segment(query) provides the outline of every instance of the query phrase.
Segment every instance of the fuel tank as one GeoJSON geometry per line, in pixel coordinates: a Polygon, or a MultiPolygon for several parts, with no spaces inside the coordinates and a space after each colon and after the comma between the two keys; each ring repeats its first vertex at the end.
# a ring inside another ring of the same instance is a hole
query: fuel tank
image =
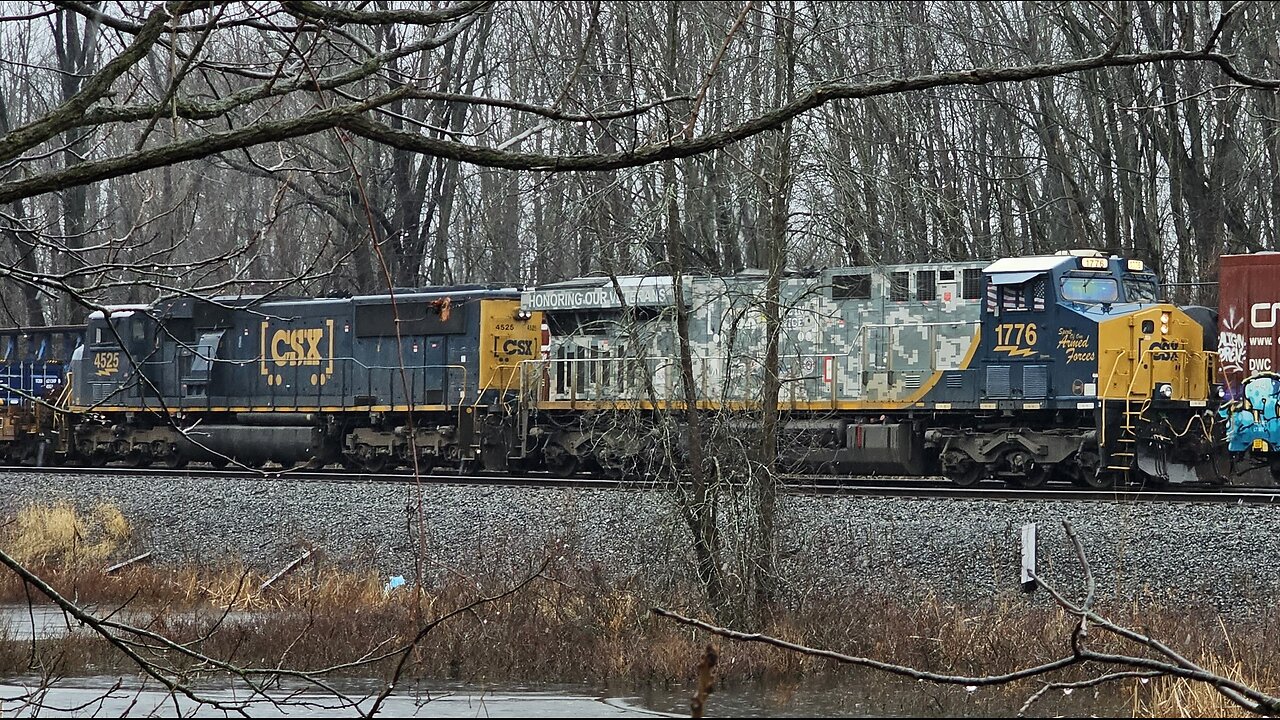
{"type": "Polygon", "coordinates": [[[187,436],[192,444],[185,452],[194,460],[207,460],[220,455],[247,463],[260,463],[272,461],[287,465],[305,463],[312,460],[328,463],[339,459],[336,445],[327,438],[321,428],[309,426],[263,426],[201,425],[188,431],[187,436]]]}

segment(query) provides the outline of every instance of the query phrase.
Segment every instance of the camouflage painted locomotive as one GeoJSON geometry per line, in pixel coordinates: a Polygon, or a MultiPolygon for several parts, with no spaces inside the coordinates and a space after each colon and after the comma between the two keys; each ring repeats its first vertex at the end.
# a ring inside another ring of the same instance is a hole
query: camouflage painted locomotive
{"type": "MultiPolygon", "coordinates": [[[[1080,250],[1067,254],[976,262],[833,269],[782,280],[780,432],[803,451],[788,459],[798,466],[852,473],[922,474],[939,472],[964,485],[992,476],[1026,488],[1056,477],[1094,488],[1137,479],[1158,481],[1195,479],[1193,466],[1210,452],[1213,422],[1207,412],[1214,358],[1204,345],[1205,327],[1179,308],[1158,301],[1157,278],[1140,262],[1080,250]]],[[[677,293],[670,277],[583,278],[525,292],[523,308],[545,314],[553,340],[547,357],[528,376],[538,381],[537,414],[544,426],[543,455],[553,468],[571,469],[585,462],[607,469],[622,470],[640,449],[609,434],[609,424],[583,422],[603,413],[683,407],[673,307],[677,293]]],[[[728,277],[685,277],[682,287],[699,405],[712,410],[759,407],[766,325],[762,312],[766,278],[757,273],[728,277]]]]}
{"type": "Polygon", "coordinates": [[[118,460],[134,466],[157,462],[177,468],[192,460],[259,466],[267,462],[314,467],[337,462],[374,472],[405,463],[425,472],[436,466],[505,468],[517,425],[508,421],[519,378],[519,363],[537,357],[541,320],[520,309],[518,292],[471,286],[408,292],[396,295],[311,299],[231,298],[204,300],[185,298],[94,313],[88,321],[86,343],[73,357],[69,409],[78,420],[67,442],[67,453],[99,465],[118,460]]]}

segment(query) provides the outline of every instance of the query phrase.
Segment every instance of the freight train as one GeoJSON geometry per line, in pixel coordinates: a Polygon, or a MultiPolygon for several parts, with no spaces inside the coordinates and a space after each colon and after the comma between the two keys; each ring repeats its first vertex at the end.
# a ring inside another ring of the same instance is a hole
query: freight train
{"type": "Polygon", "coordinates": [[[56,460],[178,467],[192,461],[293,467],[337,464],[372,472],[396,467],[503,470],[596,471],[622,476],[679,464],[687,439],[690,400],[721,429],[717,441],[743,443],[763,427],[761,388],[768,367],[778,368],[778,461],[791,469],[819,473],[942,474],[965,486],[992,477],[1028,489],[1056,479],[1096,488],[1123,482],[1196,481],[1220,476],[1209,463],[1219,442],[1214,400],[1227,392],[1218,381],[1213,313],[1161,303],[1157,278],[1143,262],[1087,250],[1055,255],[788,273],[771,294],[769,277],[752,271],[731,276],[642,276],[581,278],[525,290],[469,285],[354,298],[181,298],[93,313],[57,387],[61,422],[31,425],[56,460]],[[776,364],[767,364],[771,334],[776,337],[776,364]]]}

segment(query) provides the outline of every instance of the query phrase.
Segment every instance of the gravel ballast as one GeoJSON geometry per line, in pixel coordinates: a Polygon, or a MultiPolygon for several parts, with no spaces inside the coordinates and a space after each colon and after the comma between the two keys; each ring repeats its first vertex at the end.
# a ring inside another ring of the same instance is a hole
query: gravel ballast
{"type": "MultiPolygon", "coordinates": [[[[307,549],[319,551],[324,562],[356,570],[373,569],[383,576],[413,574],[415,548],[424,547],[426,576],[526,568],[531,558],[567,556],[617,574],[662,582],[692,573],[687,531],[670,493],[641,489],[616,490],[425,484],[318,483],[276,479],[241,480],[174,477],[121,478],[104,475],[78,476],[7,472],[0,481],[0,513],[9,517],[25,504],[68,502],[88,512],[103,501],[115,504],[134,527],[135,550],[152,550],[154,562],[177,565],[241,562],[267,571],[281,567],[307,549]],[[421,506],[426,535],[420,542],[412,520],[421,506]]],[[[1269,607],[1280,586],[1280,511],[1273,507],[1212,504],[946,500],[785,495],[778,505],[779,566],[786,587],[799,594],[853,590],[962,604],[985,601],[1018,588],[1021,525],[1038,522],[1041,573],[1073,596],[1083,592],[1082,574],[1060,523],[1069,520],[1088,554],[1101,598],[1189,604],[1248,614],[1269,607]]]]}

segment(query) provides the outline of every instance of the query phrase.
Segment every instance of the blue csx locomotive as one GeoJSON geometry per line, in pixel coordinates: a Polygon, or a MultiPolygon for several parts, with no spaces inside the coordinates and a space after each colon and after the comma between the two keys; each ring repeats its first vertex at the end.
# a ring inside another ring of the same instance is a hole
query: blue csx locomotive
{"type": "MultiPolygon", "coordinates": [[[[184,298],[93,314],[70,364],[65,426],[53,429],[58,459],[180,466],[190,461],[321,466],[333,463],[374,471],[395,467],[545,468],[562,474],[584,468],[624,475],[653,463],[659,422],[681,415],[685,403],[675,309],[683,302],[698,406],[714,413],[739,413],[735,428],[757,423],[766,342],[765,277],[745,272],[731,277],[660,277],[582,278],[523,291],[475,286],[425,289],[388,296],[306,299],[184,298]]],[[[839,473],[943,474],[965,485],[991,476],[1027,488],[1058,478],[1093,487],[1136,479],[1190,479],[1213,446],[1214,352],[1206,343],[1212,321],[1159,301],[1157,279],[1142,262],[1087,252],[999,260],[833,269],[787,276],[781,285],[780,350],[781,458],[790,466],[839,473]]]]}
{"type": "Polygon", "coordinates": [[[88,320],[85,343],[72,357],[70,411],[79,418],[66,442],[66,452],[96,464],[118,460],[134,466],[158,462],[175,468],[195,459],[257,466],[267,462],[315,466],[338,462],[375,472],[406,463],[426,472],[438,465],[458,466],[477,459],[488,468],[505,467],[517,426],[510,421],[522,362],[537,358],[541,321],[519,307],[518,292],[469,286],[344,299],[182,299],[95,313],[88,320]]]}

